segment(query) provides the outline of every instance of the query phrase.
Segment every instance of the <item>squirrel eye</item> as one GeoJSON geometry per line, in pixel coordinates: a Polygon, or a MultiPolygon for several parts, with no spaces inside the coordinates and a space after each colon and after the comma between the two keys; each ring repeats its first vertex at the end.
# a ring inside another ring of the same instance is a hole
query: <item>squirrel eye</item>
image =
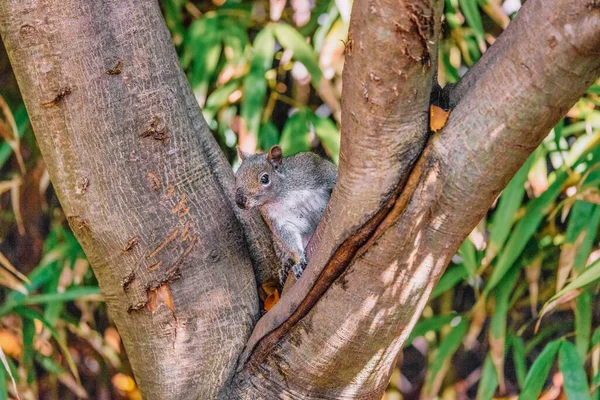
{"type": "Polygon", "coordinates": [[[269,176],[266,172],[265,174],[261,175],[260,179],[260,183],[263,185],[268,185],[270,181],[269,176]]]}

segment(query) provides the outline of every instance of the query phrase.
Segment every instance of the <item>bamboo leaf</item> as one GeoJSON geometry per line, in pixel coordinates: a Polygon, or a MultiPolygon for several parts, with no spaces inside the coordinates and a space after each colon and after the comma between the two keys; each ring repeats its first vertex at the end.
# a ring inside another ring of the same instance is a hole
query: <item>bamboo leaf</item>
{"type": "Polygon", "coordinates": [[[546,303],[544,307],[545,307],[552,302],[557,299],[563,296],[567,293],[584,287],[600,279],[600,258],[593,263],[584,271],[571,282],[558,292],[546,303]]]}
{"type": "Polygon", "coordinates": [[[558,175],[552,185],[539,197],[534,199],[527,205],[524,217],[520,219],[514,228],[495,265],[489,281],[484,290],[484,295],[488,295],[491,291],[501,280],[521,254],[530,239],[537,230],[539,225],[549,210],[550,206],[555,200],[559,193],[562,185],[568,176],[564,171],[558,175]]]}
{"type": "Polygon", "coordinates": [[[406,344],[408,346],[416,338],[422,336],[431,331],[437,332],[450,323],[457,315],[444,315],[442,316],[436,316],[419,320],[411,332],[406,344]]]}
{"type": "Polygon", "coordinates": [[[479,400],[491,400],[495,393],[498,386],[498,378],[495,372],[495,369],[491,354],[488,354],[483,365],[483,366],[476,397],[479,400]]]}
{"type": "Polygon", "coordinates": [[[519,396],[518,400],[537,400],[544,386],[558,350],[561,344],[561,340],[556,340],[548,343],[533,364],[525,380],[525,383],[519,396]]]}
{"type": "Polygon", "coordinates": [[[445,271],[442,277],[439,282],[436,286],[433,291],[430,299],[434,299],[446,291],[452,288],[464,280],[468,277],[468,273],[466,268],[461,264],[449,268],[445,271]]]}
{"type": "Polygon", "coordinates": [[[258,136],[263,108],[267,91],[267,82],[264,74],[271,68],[273,60],[275,44],[275,39],[271,29],[265,28],[258,33],[253,44],[253,52],[250,70],[243,83],[243,94],[240,114],[245,123],[249,133],[253,135],[258,136]]]}
{"type": "Polygon", "coordinates": [[[462,259],[462,263],[463,267],[468,271],[469,276],[474,277],[478,268],[479,264],[477,260],[475,247],[469,238],[467,237],[463,242],[459,249],[458,253],[462,259]]]}
{"type": "Polygon", "coordinates": [[[492,221],[489,226],[490,236],[486,250],[485,263],[488,264],[496,255],[499,250],[504,246],[514,222],[516,213],[521,205],[525,191],[525,183],[527,180],[529,171],[535,159],[535,152],[527,160],[517,173],[511,180],[500,196],[498,201],[498,205],[493,215],[492,221]]]}
{"type": "Polygon", "coordinates": [[[274,145],[276,145],[279,141],[279,132],[276,126],[272,122],[268,121],[262,125],[259,132],[258,143],[259,147],[265,151],[269,149],[274,145]]]}
{"type": "Polygon", "coordinates": [[[490,354],[496,370],[498,381],[502,393],[505,393],[504,378],[504,364],[505,354],[506,332],[506,326],[510,295],[513,291],[521,271],[513,268],[504,278],[497,287],[494,293],[495,305],[493,314],[490,325],[490,334],[489,338],[491,349],[490,354]]]}
{"type": "Polygon", "coordinates": [[[575,344],[578,354],[581,359],[585,359],[589,347],[592,327],[592,294],[588,291],[586,291],[576,298],[575,317],[575,344]]]}
{"type": "Polygon", "coordinates": [[[318,89],[322,76],[322,72],[318,63],[318,59],[317,55],[301,34],[289,25],[282,23],[273,23],[268,26],[272,27],[274,33],[278,41],[284,49],[293,51],[292,58],[302,63],[310,73],[312,85],[318,89]]]}
{"type": "Polygon", "coordinates": [[[51,335],[55,340],[58,344],[72,373],[76,380],[79,385],[81,384],[78,371],[75,363],[67,346],[65,341],[59,334],[53,326],[45,319],[40,315],[34,311],[23,307],[16,307],[14,311],[23,318],[27,318],[33,320],[37,319],[47,328],[51,335]]]}
{"type": "Polygon", "coordinates": [[[560,347],[559,354],[559,368],[563,376],[565,392],[568,400],[590,400],[589,389],[586,375],[582,361],[578,355],[576,347],[571,343],[567,341],[563,341],[560,347]]]}
{"type": "Polygon", "coordinates": [[[300,110],[294,114],[287,120],[282,132],[280,143],[284,156],[288,156],[300,152],[310,151],[311,145],[311,141],[309,123],[306,110],[300,110]]]}
{"type": "Polygon", "coordinates": [[[484,43],[484,32],[483,25],[477,3],[477,0],[459,0],[460,8],[467,22],[472,29],[477,39],[478,43],[484,43]]]}
{"type": "Polygon", "coordinates": [[[337,126],[331,119],[319,117],[313,114],[312,113],[311,118],[315,131],[316,136],[319,138],[328,155],[332,158],[333,162],[337,165],[339,161],[340,141],[340,132],[337,126]]]}
{"type": "Polygon", "coordinates": [[[466,318],[458,317],[454,318],[461,318],[460,322],[455,326],[452,329],[443,339],[439,347],[432,363],[430,364],[429,373],[428,385],[430,388],[436,386],[436,382],[443,378],[441,374],[445,363],[451,358],[461,345],[462,341],[468,330],[468,322],[466,318]]]}
{"type": "Polygon", "coordinates": [[[519,336],[511,335],[509,339],[512,349],[513,359],[515,367],[515,371],[517,378],[518,383],[521,388],[524,388],[527,373],[525,355],[525,350],[523,341],[519,336]]]}
{"type": "MultiPolygon", "coordinates": [[[[17,388],[15,379],[9,366],[7,358],[4,352],[0,346],[0,360],[1,360],[5,370],[8,374],[12,383],[14,392],[19,400],[20,399],[17,388]]],[[[2,387],[0,390],[0,399],[7,399],[8,397],[5,385],[4,384],[4,378],[0,383],[2,387]]]]}

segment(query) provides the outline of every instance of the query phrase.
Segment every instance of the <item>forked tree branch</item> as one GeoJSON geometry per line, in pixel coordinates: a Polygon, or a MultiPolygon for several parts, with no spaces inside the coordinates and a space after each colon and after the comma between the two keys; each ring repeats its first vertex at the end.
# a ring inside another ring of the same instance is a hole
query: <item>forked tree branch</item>
{"type": "MultiPolygon", "coordinates": [[[[353,154],[352,160],[341,157],[340,182],[336,188],[324,224],[319,228],[322,236],[308,268],[308,279],[300,281],[257,326],[243,355],[249,359],[235,382],[244,393],[268,392],[314,398],[378,398],[386,385],[388,374],[398,353],[427,301],[432,290],[453,254],[513,175],[552,127],[577,100],[600,72],[600,10],[587,0],[571,1],[562,0],[542,5],[542,0],[529,0],[498,40],[451,95],[455,108],[446,127],[432,137],[416,164],[393,171],[353,167],[376,165],[379,159],[365,143],[363,151],[351,152],[347,150],[362,147],[352,129],[352,112],[362,107],[346,100],[342,148],[342,155],[353,154]],[[357,223],[352,229],[341,223],[341,232],[330,231],[328,227],[353,218],[357,223]],[[371,187],[383,206],[372,211],[368,193],[371,187]],[[397,176],[401,193],[394,195],[389,176],[397,176]],[[357,239],[350,255],[342,250],[348,242],[357,239]],[[358,182],[361,186],[350,186],[357,191],[345,190],[347,182],[358,182]],[[367,207],[366,221],[358,210],[367,207]],[[379,191],[381,187],[392,188],[386,194],[379,191]],[[367,234],[357,238],[356,232],[367,234]]],[[[362,55],[371,62],[362,72],[366,75],[380,60],[375,38],[362,44],[373,52],[362,55]]],[[[384,131],[374,139],[385,161],[392,135],[384,131]]],[[[352,27],[366,18],[359,10],[370,5],[355,2],[352,27]]],[[[344,75],[344,95],[351,99],[356,91],[346,87],[357,84],[344,75]]],[[[377,124],[360,127],[362,135],[368,136],[377,124]]],[[[385,120],[385,110],[370,109],[385,120]]],[[[380,31],[370,20],[369,30],[380,31]]],[[[393,70],[383,57],[382,64],[393,70]]],[[[351,56],[347,68],[353,68],[351,56]]]]}

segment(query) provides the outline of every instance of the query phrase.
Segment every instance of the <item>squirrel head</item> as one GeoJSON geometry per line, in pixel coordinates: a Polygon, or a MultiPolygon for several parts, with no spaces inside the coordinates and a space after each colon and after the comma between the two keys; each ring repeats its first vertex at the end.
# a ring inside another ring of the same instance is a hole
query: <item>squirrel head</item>
{"type": "Polygon", "coordinates": [[[242,161],[236,173],[236,204],[243,209],[251,209],[267,203],[275,199],[278,193],[277,188],[283,178],[282,171],[282,167],[283,157],[281,148],[275,144],[266,154],[249,154],[244,152],[238,147],[238,157],[242,161]]]}

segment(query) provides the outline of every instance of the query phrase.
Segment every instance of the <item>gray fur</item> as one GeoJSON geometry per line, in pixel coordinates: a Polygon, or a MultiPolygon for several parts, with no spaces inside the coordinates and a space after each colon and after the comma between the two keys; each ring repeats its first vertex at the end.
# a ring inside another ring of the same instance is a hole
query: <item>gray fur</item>
{"type": "Polygon", "coordinates": [[[277,156],[280,149],[275,145],[268,154],[257,154],[251,155],[239,153],[243,161],[236,173],[236,201],[241,208],[258,208],[265,221],[272,231],[277,249],[281,259],[280,280],[283,285],[290,267],[296,276],[300,277],[306,265],[305,249],[321,220],[337,179],[337,169],[335,165],[313,153],[301,153],[280,160],[277,156]],[[269,185],[264,185],[259,182],[265,172],[269,177],[269,185]]]}

